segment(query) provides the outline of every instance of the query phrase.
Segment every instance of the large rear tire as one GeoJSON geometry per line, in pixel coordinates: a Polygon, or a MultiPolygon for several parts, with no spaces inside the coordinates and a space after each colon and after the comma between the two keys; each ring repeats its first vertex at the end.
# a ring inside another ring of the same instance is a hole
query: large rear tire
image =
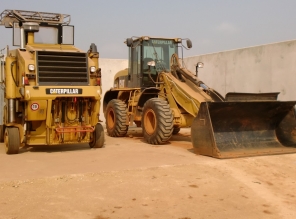
{"type": "Polygon", "coordinates": [[[142,121],[142,126],[144,139],[150,144],[158,145],[167,142],[171,138],[173,130],[173,118],[172,111],[170,108],[169,104],[165,101],[158,98],[153,98],[148,100],[145,104],[143,108],[142,121]]]}
{"type": "Polygon", "coordinates": [[[4,135],[4,141],[6,150],[6,154],[18,154],[20,145],[20,138],[19,129],[16,127],[6,127],[4,135]]]}
{"type": "Polygon", "coordinates": [[[91,141],[89,144],[89,146],[92,148],[102,148],[104,146],[105,138],[103,126],[99,123],[95,126],[95,129],[93,133],[92,143],[91,141]]]}
{"type": "Polygon", "coordinates": [[[179,127],[174,127],[173,130],[172,134],[175,135],[177,135],[179,133],[180,129],[179,127]]]}
{"type": "Polygon", "coordinates": [[[128,125],[126,125],[127,119],[127,109],[126,105],[123,101],[116,99],[114,99],[109,102],[107,106],[105,115],[106,121],[106,126],[108,135],[112,137],[121,137],[125,136],[128,130],[128,125]]]}
{"type": "Polygon", "coordinates": [[[0,143],[3,143],[4,141],[4,136],[5,126],[4,125],[0,125],[0,143]]]}

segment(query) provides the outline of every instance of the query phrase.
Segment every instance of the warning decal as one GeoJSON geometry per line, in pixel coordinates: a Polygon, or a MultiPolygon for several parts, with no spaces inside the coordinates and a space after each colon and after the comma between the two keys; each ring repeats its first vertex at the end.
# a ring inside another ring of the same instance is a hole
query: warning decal
{"type": "Polygon", "coordinates": [[[31,110],[35,111],[39,109],[39,104],[37,103],[32,103],[31,106],[31,110]]]}

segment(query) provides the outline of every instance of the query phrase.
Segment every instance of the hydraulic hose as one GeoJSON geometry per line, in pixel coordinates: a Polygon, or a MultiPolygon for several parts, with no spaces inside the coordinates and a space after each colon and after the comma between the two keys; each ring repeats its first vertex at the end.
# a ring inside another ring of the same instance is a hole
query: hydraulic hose
{"type": "Polygon", "coordinates": [[[79,122],[81,123],[82,122],[83,110],[83,100],[80,99],[79,102],[79,122]]]}
{"type": "Polygon", "coordinates": [[[62,106],[61,109],[62,107],[61,111],[62,109],[61,123],[65,123],[65,101],[62,101],[62,106]]]}
{"type": "Polygon", "coordinates": [[[17,61],[13,61],[11,64],[10,68],[11,72],[10,70],[12,78],[16,87],[18,87],[18,85],[15,78],[14,79],[13,72],[13,67],[16,62],[17,61]]]}

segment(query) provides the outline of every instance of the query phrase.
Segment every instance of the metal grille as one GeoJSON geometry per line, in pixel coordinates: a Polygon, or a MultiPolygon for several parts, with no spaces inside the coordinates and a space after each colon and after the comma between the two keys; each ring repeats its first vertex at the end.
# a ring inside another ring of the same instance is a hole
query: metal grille
{"type": "Polygon", "coordinates": [[[86,53],[70,52],[61,52],[41,51],[37,51],[37,63],[38,79],[39,85],[88,85],[88,70],[87,55],[86,53]]]}

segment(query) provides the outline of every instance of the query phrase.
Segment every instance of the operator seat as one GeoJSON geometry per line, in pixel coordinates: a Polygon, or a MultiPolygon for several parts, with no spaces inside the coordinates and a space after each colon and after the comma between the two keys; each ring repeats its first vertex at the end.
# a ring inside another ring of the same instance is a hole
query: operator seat
{"type": "Polygon", "coordinates": [[[148,62],[153,61],[153,59],[148,57],[146,58],[144,58],[143,61],[143,70],[146,71],[149,69],[148,64],[148,62]]]}
{"type": "MultiPolygon", "coordinates": [[[[149,76],[149,71],[148,73],[149,69],[148,62],[153,61],[155,61],[151,58],[147,57],[143,59],[143,86],[148,87],[152,86],[154,87],[155,85],[152,80],[151,80],[149,76]]],[[[151,71],[153,67],[151,67],[150,70],[151,78],[152,76],[153,80],[156,80],[157,74],[156,76],[156,71],[155,73],[151,72],[151,71]]]]}

